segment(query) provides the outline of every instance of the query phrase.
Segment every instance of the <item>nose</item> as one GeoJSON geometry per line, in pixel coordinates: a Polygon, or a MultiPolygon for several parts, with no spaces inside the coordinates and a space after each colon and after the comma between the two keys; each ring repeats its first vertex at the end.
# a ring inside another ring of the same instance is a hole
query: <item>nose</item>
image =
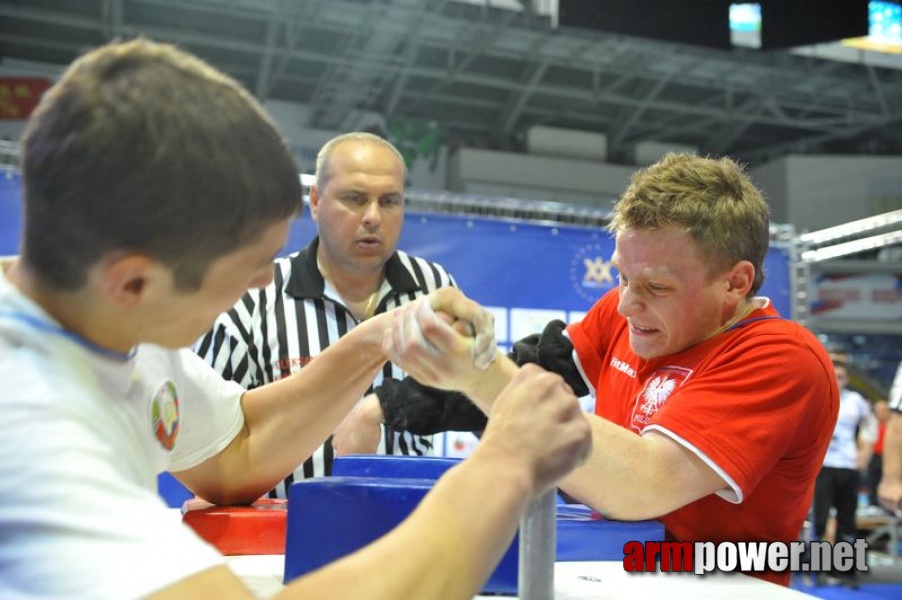
{"type": "Polygon", "coordinates": [[[363,222],[366,227],[373,228],[377,227],[381,222],[381,207],[378,199],[374,199],[367,204],[363,216],[363,222]]]}
{"type": "Polygon", "coordinates": [[[629,286],[621,286],[619,292],[618,313],[622,316],[627,318],[636,315],[641,309],[641,303],[629,286]]]}

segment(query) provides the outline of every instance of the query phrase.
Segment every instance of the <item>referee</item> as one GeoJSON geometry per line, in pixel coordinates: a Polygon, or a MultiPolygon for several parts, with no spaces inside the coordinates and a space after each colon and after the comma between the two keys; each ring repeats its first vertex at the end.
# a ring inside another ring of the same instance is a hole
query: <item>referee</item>
{"type": "MultiPolygon", "coordinates": [[[[396,249],[403,223],[406,168],[402,155],[391,143],[371,133],[353,132],[334,137],[321,148],[316,161],[316,181],[310,192],[310,209],[319,235],[303,250],[275,260],[273,281],[268,287],[249,290],[233,308],[219,316],[210,331],[195,344],[195,351],[222,375],[250,389],[284,377],[304,367],[324,349],[365,319],[416,299],[440,287],[457,286],[452,276],[440,265],[396,249]]],[[[344,437],[359,440],[372,451],[382,454],[427,455],[433,450],[431,436],[396,431],[381,424],[381,417],[354,410],[339,427],[344,437]]],[[[334,452],[332,436],[268,495],[284,499],[293,480],[331,474],[334,452]]],[[[405,372],[388,362],[370,387],[370,393],[387,379],[401,380],[405,372]]]]}

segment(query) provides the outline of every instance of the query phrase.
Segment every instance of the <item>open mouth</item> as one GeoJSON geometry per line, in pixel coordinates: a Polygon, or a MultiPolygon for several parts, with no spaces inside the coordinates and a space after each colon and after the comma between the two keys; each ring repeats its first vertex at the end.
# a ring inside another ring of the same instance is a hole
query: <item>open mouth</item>
{"type": "Polygon", "coordinates": [[[655,328],[645,327],[635,324],[631,322],[629,325],[631,331],[640,335],[653,333],[659,331],[655,328]]]}

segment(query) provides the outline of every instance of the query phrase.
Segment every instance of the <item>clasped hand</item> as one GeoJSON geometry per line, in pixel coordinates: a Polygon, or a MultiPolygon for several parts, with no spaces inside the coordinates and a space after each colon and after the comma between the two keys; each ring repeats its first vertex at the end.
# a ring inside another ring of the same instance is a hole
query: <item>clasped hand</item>
{"type": "Polygon", "coordinates": [[[391,324],[384,332],[382,346],[389,359],[423,384],[448,389],[465,389],[467,382],[475,379],[494,362],[497,352],[493,315],[454,288],[444,288],[395,310],[391,324]]]}

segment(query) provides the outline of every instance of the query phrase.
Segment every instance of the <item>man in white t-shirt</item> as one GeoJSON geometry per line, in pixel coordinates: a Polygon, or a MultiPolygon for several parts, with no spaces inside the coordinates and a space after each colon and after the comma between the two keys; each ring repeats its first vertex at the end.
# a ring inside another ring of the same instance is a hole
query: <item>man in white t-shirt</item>
{"type": "MultiPolygon", "coordinates": [[[[167,469],[196,494],[217,503],[244,503],[256,500],[323,442],[363,393],[386,360],[382,335],[397,314],[390,311],[361,323],[298,374],[249,391],[224,379],[185,347],[195,340],[250,287],[266,285],[300,203],[301,191],[292,155],[270,118],[242,86],[198,59],[171,46],[140,40],[104,46],[77,60],[45,94],[26,127],[21,151],[25,223],[19,259],[0,263],[0,412],[3,416],[0,458],[0,598],[248,598],[252,597],[216,551],[175,519],[156,493],[156,476],[167,469]]],[[[528,505],[585,457],[590,445],[589,429],[574,395],[559,377],[535,368],[511,384],[494,410],[478,453],[445,475],[409,519],[371,546],[290,584],[284,594],[312,598],[469,598],[477,592],[507,548],[528,505]]],[[[476,365],[485,365],[495,353],[492,325],[455,289],[420,300],[421,315],[438,302],[455,302],[462,322],[437,326],[475,334],[455,337],[476,365]]]]}
{"type": "Polygon", "coordinates": [[[881,481],[878,487],[878,497],[882,506],[891,512],[898,515],[902,510],[902,362],[897,368],[893,383],[890,390],[888,402],[890,411],[890,416],[886,426],[886,430],[884,440],[882,474],[881,481]]]}

